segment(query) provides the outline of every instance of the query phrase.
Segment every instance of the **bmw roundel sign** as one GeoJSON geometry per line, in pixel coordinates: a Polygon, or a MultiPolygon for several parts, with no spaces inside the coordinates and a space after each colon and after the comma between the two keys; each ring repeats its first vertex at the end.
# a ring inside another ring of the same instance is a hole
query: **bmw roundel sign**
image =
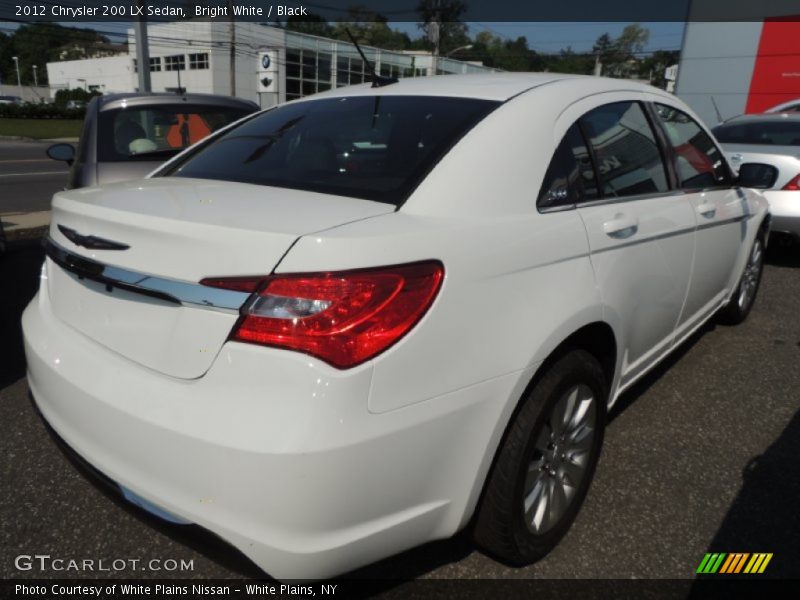
{"type": "Polygon", "coordinates": [[[277,92],[277,84],[276,82],[278,74],[276,70],[278,56],[275,50],[258,52],[258,83],[257,88],[258,92],[277,92]]]}

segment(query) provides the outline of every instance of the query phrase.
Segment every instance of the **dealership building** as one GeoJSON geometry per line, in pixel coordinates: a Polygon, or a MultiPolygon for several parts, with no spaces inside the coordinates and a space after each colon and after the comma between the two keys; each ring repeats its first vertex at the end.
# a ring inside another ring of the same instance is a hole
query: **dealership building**
{"type": "Polygon", "coordinates": [[[800,16],[788,17],[783,16],[738,22],[689,22],[685,29],[675,93],[692,107],[709,126],[742,113],[758,113],[782,103],[800,98],[800,16]]]}
{"type": "MultiPolygon", "coordinates": [[[[151,85],[153,91],[176,91],[180,88],[187,91],[231,95],[231,44],[233,40],[235,62],[235,96],[257,102],[263,108],[340,86],[361,83],[369,78],[369,71],[353,44],[249,22],[230,23],[210,21],[179,21],[148,26],[151,85]]],[[[138,91],[135,37],[131,28],[128,33],[128,53],[117,56],[47,63],[47,70],[52,96],[60,89],[82,88],[108,93],[138,91]]],[[[381,75],[402,78],[434,75],[434,57],[425,52],[398,52],[362,46],[363,53],[381,75]]],[[[484,72],[494,70],[479,64],[438,56],[435,73],[443,74],[484,72]]]]}

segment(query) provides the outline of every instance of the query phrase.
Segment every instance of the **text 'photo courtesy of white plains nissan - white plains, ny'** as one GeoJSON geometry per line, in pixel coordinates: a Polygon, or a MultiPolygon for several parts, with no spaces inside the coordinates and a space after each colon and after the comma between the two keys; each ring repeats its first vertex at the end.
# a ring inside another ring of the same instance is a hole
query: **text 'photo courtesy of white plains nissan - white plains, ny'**
{"type": "Polygon", "coordinates": [[[474,75],[411,79],[389,85],[341,88],[253,115],[186,150],[146,179],[56,194],[40,290],[22,316],[31,392],[43,417],[66,444],[139,506],[169,520],[200,525],[225,539],[276,579],[329,578],[469,526],[479,546],[510,565],[530,564],[550,551],[571,526],[589,487],[600,452],[607,410],[621,393],[710,318],[744,321],[756,297],[770,225],[766,200],[731,172],[714,138],[681,101],[661,90],[627,81],[546,73],[474,75]]]}

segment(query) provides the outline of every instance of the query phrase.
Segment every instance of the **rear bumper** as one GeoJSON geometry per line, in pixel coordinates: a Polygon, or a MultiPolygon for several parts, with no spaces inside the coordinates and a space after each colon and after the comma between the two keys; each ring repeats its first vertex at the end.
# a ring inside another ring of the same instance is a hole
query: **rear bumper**
{"type": "Polygon", "coordinates": [[[164,376],[121,357],[76,332],[52,315],[46,293],[39,293],[24,312],[23,323],[30,389],[44,418],[63,440],[94,468],[158,508],[210,530],[231,543],[271,575],[280,579],[319,579],[339,574],[424,542],[454,534],[469,518],[501,427],[507,399],[516,392],[523,373],[511,374],[380,416],[367,411],[372,369],[370,365],[340,372],[304,355],[234,343],[226,344],[209,372],[203,378],[188,381],[164,376]]]}
{"type": "Polygon", "coordinates": [[[800,236],[800,191],[769,190],[764,192],[769,204],[771,216],[771,221],[770,228],[772,232],[790,234],[794,236],[800,236]]]}

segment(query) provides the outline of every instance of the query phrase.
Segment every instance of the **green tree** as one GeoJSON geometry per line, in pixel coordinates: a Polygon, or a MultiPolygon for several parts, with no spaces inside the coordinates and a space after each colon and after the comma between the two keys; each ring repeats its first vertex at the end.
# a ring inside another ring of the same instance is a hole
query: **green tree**
{"type": "Polygon", "coordinates": [[[649,30],[638,24],[628,24],[615,40],[606,32],[596,40],[592,50],[595,59],[599,59],[603,66],[602,75],[614,77],[627,77],[638,75],[639,67],[637,57],[644,49],[649,39],[649,30]]]}
{"type": "Polygon", "coordinates": [[[615,45],[610,35],[606,32],[599,36],[593,46],[592,51],[596,59],[600,61],[604,65],[610,65],[618,62],[615,45]]]}
{"type": "Polygon", "coordinates": [[[642,60],[639,64],[639,77],[642,79],[648,79],[652,85],[664,89],[666,88],[665,69],[670,66],[678,63],[680,52],[676,50],[670,51],[658,50],[648,57],[642,60]]]}
{"type": "MultiPolygon", "coordinates": [[[[0,80],[4,83],[10,83],[9,75],[13,70],[12,58],[13,54],[11,47],[11,37],[3,33],[0,33],[0,80]]],[[[12,83],[16,83],[15,79],[12,83]]]]}
{"type": "Polygon", "coordinates": [[[540,70],[542,66],[542,61],[540,56],[528,47],[527,39],[522,36],[514,40],[505,40],[487,31],[483,31],[476,35],[472,50],[464,51],[460,58],[481,61],[487,66],[509,71],[531,71],[540,70]]]}
{"type": "Polygon", "coordinates": [[[583,53],[577,53],[569,46],[560,51],[558,55],[550,55],[546,61],[546,70],[555,72],[575,74],[592,74],[594,66],[594,58],[591,54],[583,53]]]}
{"type": "Polygon", "coordinates": [[[37,77],[40,84],[47,84],[46,63],[73,58],[83,58],[88,50],[100,43],[108,43],[108,39],[91,29],[67,28],[55,23],[34,23],[22,25],[10,35],[5,42],[0,42],[0,65],[4,82],[16,84],[16,69],[10,57],[17,56],[19,60],[20,78],[23,85],[33,85],[33,65],[37,66],[37,77]]]}
{"type": "MultiPolygon", "coordinates": [[[[468,35],[468,26],[460,20],[466,10],[466,4],[461,0],[421,0],[417,8],[417,12],[420,16],[419,28],[426,33],[426,38],[434,22],[438,23],[439,49],[442,55],[461,46],[468,45],[471,41],[468,35]]],[[[434,40],[428,39],[428,50],[434,46],[434,40]]]]}
{"type": "Polygon", "coordinates": [[[287,30],[324,37],[331,37],[333,34],[333,27],[322,17],[314,13],[310,13],[304,17],[290,16],[285,23],[285,27],[287,30]]]}
{"type": "Polygon", "coordinates": [[[332,38],[350,42],[347,29],[360,44],[391,50],[403,50],[409,48],[411,43],[407,34],[395,31],[390,28],[386,17],[361,5],[349,7],[346,21],[338,23],[333,27],[332,38]]]}
{"type": "Polygon", "coordinates": [[[54,104],[60,108],[64,108],[69,100],[74,100],[88,102],[92,97],[102,95],[97,91],[87,91],[81,88],[76,88],[72,89],[60,89],[55,93],[54,104]]]}
{"type": "Polygon", "coordinates": [[[641,53],[649,40],[650,31],[639,24],[629,24],[623,30],[619,37],[615,40],[614,44],[616,52],[627,57],[631,57],[637,53],[641,53]]]}

